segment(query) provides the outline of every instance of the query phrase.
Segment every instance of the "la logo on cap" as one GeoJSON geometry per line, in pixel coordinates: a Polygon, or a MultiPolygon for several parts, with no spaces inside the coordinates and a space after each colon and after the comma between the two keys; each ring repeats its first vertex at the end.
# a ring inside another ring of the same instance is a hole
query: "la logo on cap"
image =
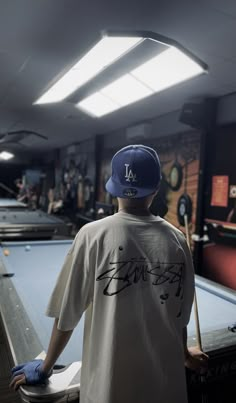
{"type": "Polygon", "coordinates": [[[137,182],[136,174],[133,174],[132,170],[130,169],[129,168],[129,164],[125,164],[126,173],[125,175],[126,181],[131,182],[137,182]]]}

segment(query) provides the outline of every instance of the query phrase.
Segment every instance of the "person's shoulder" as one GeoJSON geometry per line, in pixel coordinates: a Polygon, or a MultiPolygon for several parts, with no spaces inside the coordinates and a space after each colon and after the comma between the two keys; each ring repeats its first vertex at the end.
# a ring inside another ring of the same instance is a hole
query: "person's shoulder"
{"type": "Polygon", "coordinates": [[[80,232],[87,233],[87,234],[92,233],[97,230],[100,229],[106,229],[111,227],[111,225],[115,224],[116,220],[117,220],[116,215],[115,213],[114,215],[108,216],[104,218],[90,222],[84,225],[80,230],[80,232]]]}
{"type": "Polygon", "coordinates": [[[175,234],[179,239],[180,236],[181,240],[184,236],[183,232],[180,230],[175,226],[166,220],[162,218],[161,224],[163,229],[165,229],[165,230],[175,234]]]}

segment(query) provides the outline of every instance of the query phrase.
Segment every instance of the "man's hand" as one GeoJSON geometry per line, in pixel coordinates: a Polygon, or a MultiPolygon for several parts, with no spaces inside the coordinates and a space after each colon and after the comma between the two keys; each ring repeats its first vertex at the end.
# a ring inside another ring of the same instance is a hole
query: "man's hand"
{"type": "Polygon", "coordinates": [[[40,359],[38,359],[22,364],[21,364],[13,368],[12,371],[13,377],[9,386],[15,390],[17,390],[18,389],[20,385],[26,384],[28,385],[45,384],[52,373],[52,371],[49,372],[51,373],[45,373],[43,370],[43,365],[44,361],[40,359]]]}
{"type": "Polygon", "coordinates": [[[208,355],[203,352],[197,347],[192,347],[188,348],[185,354],[185,366],[190,369],[196,372],[203,374],[207,369],[208,363],[208,359],[209,359],[208,355]]]}
{"type": "Polygon", "coordinates": [[[66,331],[62,331],[57,328],[58,320],[56,317],[54,324],[49,345],[48,351],[44,361],[37,359],[17,366],[12,369],[13,376],[10,385],[10,387],[16,390],[23,384],[32,385],[41,384],[45,384],[52,373],[52,369],[56,362],[56,361],[68,342],[72,334],[73,330],[66,331]]]}

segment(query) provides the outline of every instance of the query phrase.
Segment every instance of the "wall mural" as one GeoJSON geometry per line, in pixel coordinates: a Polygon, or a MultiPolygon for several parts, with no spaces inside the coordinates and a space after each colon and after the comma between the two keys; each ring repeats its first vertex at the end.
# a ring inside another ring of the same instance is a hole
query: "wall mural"
{"type": "Polygon", "coordinates": [[[90,142],[81,144],[74,145],[62,150],[58,158],[55,169],[55,184],[54,188],[49,190],[48,199],[49,197],[48,213],[54,213],[61,209],[65,215],[74,217],[75,213],[81,212],[83,214],[93,214],[94,195],[95,177],[94,144],[90,142]]]}
{"type": "Polygon", "coordinates": [[[185,231],[184,215],[187,213],[189,221],[189,225],[190,233],[194,232],[195,226],[198,183],[199,159],[199,135],[196,133],[188,133],[169,137],[168,139],[159,140],[156,144],[152,144],[159,154],[162,167],[162,174],[163,178],[159,196],[159,200],[166,204],[167,210],[165,214],[159,214],[165,216],[165,219],[183,231],[185,231]]]}
{"type": "Polygon", "coordinates": [[[79,211],[87,212],[93,207],[94,187],[94,179],[88,173],[88,166],[89,162],[87,153],[81,153],[74,157],[67,158],[64,162],[62,167],[60,185],[63,189],[63,195],[66,207],[74,211],[78,210],[79,211]]]}

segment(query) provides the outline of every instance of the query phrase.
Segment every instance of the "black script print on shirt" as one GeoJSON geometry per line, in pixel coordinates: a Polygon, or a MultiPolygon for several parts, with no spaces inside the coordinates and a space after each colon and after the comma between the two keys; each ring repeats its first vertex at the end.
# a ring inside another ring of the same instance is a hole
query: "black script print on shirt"
{"type": "MultiPolygon", "coordinates": [[[[175,296],[181,299],[183,298],[183,271],[184,263],[180,262],[174,263],[149,262],[146,258],[133,258],[128,261],[124,261],[110,262],[111,268],[105,271],[97,277],[96,281],[108,280],[103,291],[104,296],[113,296],[118,294],[130,287],[140,282],[151,282],[152,286],[157,286],[165,284],[172,284],[176,283],[176,287],[175,296]]],[[[169,294],[164,294],[160,297],[163,302],[169,298],[169,294]]]]}

